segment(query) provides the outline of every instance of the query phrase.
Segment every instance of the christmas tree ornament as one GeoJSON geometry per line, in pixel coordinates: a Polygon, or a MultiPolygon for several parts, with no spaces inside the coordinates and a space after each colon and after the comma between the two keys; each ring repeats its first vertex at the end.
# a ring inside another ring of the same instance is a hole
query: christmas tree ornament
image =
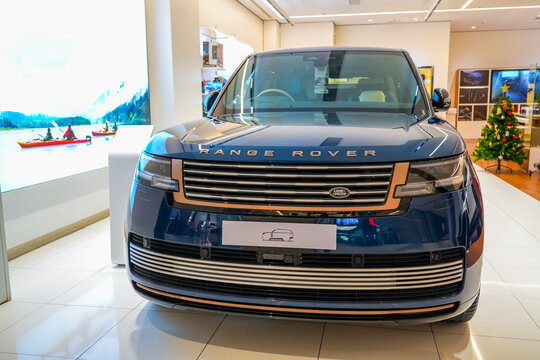
{"type": "Polygon", "coordinates": [[[511,124],[511,122],[508,122],[507,125],[510,126],[511,124]]]}
{"type": "MultiPolygon", "coordinates": [[[[505,93],[509,91],[507,90],[511,87],[509,86],[505,83],[501,88],[502,88],[503,93],[505,93]]],[[[506,106],[506,101],[504,101],[504,106],[506,106]]],[[[503,95],[504,97],[504,94],[503,95]]]]}
{"type": "Polygon", "coordinates": [[[502,111],[500,107],[498,109],[497,107],[496,113],[497,115],[501,114],[502,111]]]}

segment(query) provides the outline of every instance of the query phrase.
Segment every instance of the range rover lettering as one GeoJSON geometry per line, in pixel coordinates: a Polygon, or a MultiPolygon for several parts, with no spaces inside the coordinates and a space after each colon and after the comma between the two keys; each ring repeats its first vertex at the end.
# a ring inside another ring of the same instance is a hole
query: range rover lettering
{"type": "Polygon", "coordinates": [[[221,91],[208,98],[209,115],[204,119],[190,120],[155,134],[142,153],[133,183],[126,225],[126,262],[131,283],[139,294],[163,306],[287,318],[351,321],[378,321],[405,324],[450,320],[460,322],[471,320],[478,303],[484,232],[483,209],[479,183],[463,141],[455,129],[435,114],[450,107],[448,92],[436,88],[431,99],[407,51],[390,49],[329,47],[260,52],[247,57],[221,91]]]}

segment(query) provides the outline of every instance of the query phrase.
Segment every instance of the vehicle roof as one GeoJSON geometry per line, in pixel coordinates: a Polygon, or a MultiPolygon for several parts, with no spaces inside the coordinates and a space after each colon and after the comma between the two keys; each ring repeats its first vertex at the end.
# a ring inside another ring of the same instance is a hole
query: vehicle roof
{"type": "Polygon", "coordinates": [[[362,47],[340,46],[325,46],[323,47],[310,47],[290,48],[275,50],[263,51],[255,53],[254,55],[280,54],[294,53],[311,52],[334,51],[346,51],[369,52],[397,52],[402,53],[405,51],[402,49],[389,48],[375,47],[362,47]]]}

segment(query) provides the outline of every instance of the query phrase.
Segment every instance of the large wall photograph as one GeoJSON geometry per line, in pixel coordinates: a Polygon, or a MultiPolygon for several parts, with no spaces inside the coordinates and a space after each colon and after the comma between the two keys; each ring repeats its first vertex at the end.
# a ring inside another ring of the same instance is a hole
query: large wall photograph
{"type": "Polygon", "coordinates": [[[84,0],[19,0],[9,5],[18,16],[0,17],[0,48],[0,133],[0,182],[4,191],[106,166],[108,149],[118,125],[150,124],[144,4],[144,0],[84,0]]]}

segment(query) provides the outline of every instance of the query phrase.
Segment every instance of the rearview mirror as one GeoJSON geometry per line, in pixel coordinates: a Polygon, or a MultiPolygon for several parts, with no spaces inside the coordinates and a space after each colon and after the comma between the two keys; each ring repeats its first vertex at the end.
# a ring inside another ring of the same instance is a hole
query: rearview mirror
{"type": "Polygon", "coordinates": [[[205,112],[209,112],[219,95],[219,91],[215,90],[213,90],[209,92],[209,93],[206,97],[204,102],[204,106],[205,112]]]}
{"type": "Polygon", "coordinates": [[[432,104],[435,110],[438,111],[447,111],[450,106],[451,102],[451,99],[449,94],[447,90],[442,88],[436,88],[434,91],[432,98],[432,104]]]}

